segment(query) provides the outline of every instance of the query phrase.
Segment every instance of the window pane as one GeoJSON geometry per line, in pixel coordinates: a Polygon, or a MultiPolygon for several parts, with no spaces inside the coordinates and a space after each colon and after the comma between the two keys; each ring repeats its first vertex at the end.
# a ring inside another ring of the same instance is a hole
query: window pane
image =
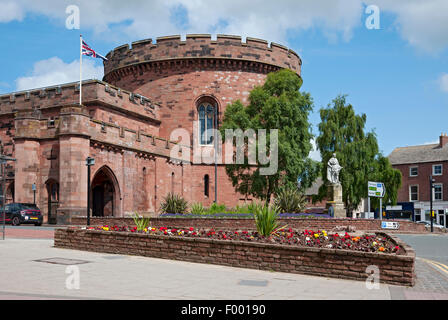
{"type": "Polygon", "coordinates": [[[213,140],[212,141],[213,136],[213,132],[211,131],[214,127],[214,113],[213,115],[214,110],[212,106],[210,105],[208,105],[207,110],[207,133],[207,140],[206,138],[207,144],[211,144],[213,140]]]}
{"type": "Polygon", "coordinates": [[[200,131],[199,129],[200,139],[200,144],[205,144],[205,133],[206,129],[205,116],[205,108],[202,104],[199,108],[199,123],[200,131]]]}

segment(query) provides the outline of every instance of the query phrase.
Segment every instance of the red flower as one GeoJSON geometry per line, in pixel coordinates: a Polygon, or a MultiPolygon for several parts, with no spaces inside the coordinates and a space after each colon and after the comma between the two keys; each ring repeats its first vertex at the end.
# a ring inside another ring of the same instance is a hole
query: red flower
{"type": "Polygon", "coordinates": [[[194,229],[195,228],[191,227],[190,226],[189,231],[193,231],[194,229]]]}

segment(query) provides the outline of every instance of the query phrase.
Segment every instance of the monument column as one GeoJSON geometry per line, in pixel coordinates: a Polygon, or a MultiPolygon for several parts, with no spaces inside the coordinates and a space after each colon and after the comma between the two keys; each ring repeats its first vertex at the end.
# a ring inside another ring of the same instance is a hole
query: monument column
{"type": "Polygon", "coordinates": [[[87,215],[87,170],[85,162],[90,153],[90,140],[89,127],[90,119],[85,107],[78,105],[70,105],[62,108],[60,113],[59,132],[60,155],[59,172],[60,181],[59,204],[57,212],[57,224],[70,224],[72,216],[79,215],[87,215]]]}
{"type": "Polygon", "coordinates": [[[333,212],[334,217],[341,218],[346,218],[346,210],[342,198],[343,191],[342,186],[339,181],[339,173],[342,168],[336,158],[336,154],[333,154],[333,157],[328,161],[327,168],[328,190],[328,199],[326,205],[328,212],[334,211],[333,212]]]}

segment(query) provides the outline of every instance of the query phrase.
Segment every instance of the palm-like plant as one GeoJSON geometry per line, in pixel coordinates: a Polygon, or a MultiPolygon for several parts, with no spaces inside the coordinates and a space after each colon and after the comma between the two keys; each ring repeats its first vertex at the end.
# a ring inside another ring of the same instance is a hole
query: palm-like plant
{"type": "Polygon", "coordinates": [[[177,213],[184,214],[187,212],[188,208],[188,203],[183,197],[173,193],[168,193],[166,197],[163,200],[161,204],[161,211],[164,213],[177,213]]]}
{"type": "Polygon", "coordinates": [[[265,237],[269,237],[273,235],[277,235],[278,232],[286,228],[286,225],[281,227],[279,225],[278,220],[277,222],[279,208],[274,205],[270,207],[265,205],[259,205],[255,207],[254,214],[255,222],[257,229],[258,233],[265,237]]]}
{"type": "Polygon", "coordinates": [[[203,203],[197,202],[199,203],[193,203],[191,206],[190,213],[193,214],[197,215],[201,215],[205,214],[205,209],[202,204],[203,203]]]}
{"type": "Polygon", "coordinates": [[[274,200],[274,204],[279,208],[279,213],[302,213],[305,208],[306,203],[306,199],[305,195],[296,189],[291,188],[287,188],[280,191],[276,196],[274,200]]]}

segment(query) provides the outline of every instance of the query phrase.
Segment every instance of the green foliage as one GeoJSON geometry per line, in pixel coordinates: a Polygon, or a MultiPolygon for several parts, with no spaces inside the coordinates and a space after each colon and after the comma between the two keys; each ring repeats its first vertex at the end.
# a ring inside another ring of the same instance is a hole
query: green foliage
{"type": "MultiPolygon", "coordinates": [[[[376,165],[375,172],[371,178],[371,181],[375,181],[384,182],[386,191],[383,199],[383,205],[390,204],[397,204],[398,191],[401,186],[402,178],[401,171],[392,168],[388,158],[380,155],[376,161],[376,165]]],[[[379,208],[379,198],[371,198],[371,208],[379,208]]]]}
{"type": "Polygon", "coordinates": [[[279,209],[275,205],[270,207],[266,205],[257,205],[255,208],[254,215],[256,227],[259,234],[263,236],[268,237],[275,235],[280,231],[287,227],[285,226],[280,227],[277,220],[278,216],[279,209]]]}
{"type": "MultiPolygon", "coordinates": [[[[307,93],[298,92],[303,81],[291,70],[284,69],[277,72],[268,74],[265,84],[254,88],[249,95],[249,106],[244,106],[239,100],[227,106],[223,119],[223,123],[220,129],[222,136],[225,137],[225,129],[253,130],[266,129],[266,146],[269,158],[271,150],[270,140],[271,134],[270,129],[278,129],[278,149],[277,170],[275,174],[269,175],[262,175],[259,170],[264,167],[268,168],[270,164],[261,164],[258,156],[256,166],[248,163],[248,151],[246,147],[244,164],[232,164],[226,165],[226,172],[237,192],[247,195],[251,195],[268,203],[272,195],[278,192],[280,186],[297,187],[297,178],[311,166],[315,164],[306,159],[312,147],[310,141],[312,137],[308,117],[313,105],[311,96],[307,93]]],[[[302,177],[304,189],[309,187],[316,177],[312,177],[320,170],[312,169],[302,177]]]]}
{"type": "Polygon", "coordinates": [[[274,205],[278,208],[280,213],[301,213],[305,209],[306,201],[306,197],[296,188],[284,188],[276,195],[274,201],[274,205]]]}
{"type": "Polygon", "coordinates": [[[188,203],[183,197],[176,194],[170,193],[168,193],[166,197],[163,200],[161,204],[161,209],[162,213],[178,213],[183,214],[187,213],[188,209],[188,203]]]}
{"type": "Polygon", "coordinates": [[[207,211],[207,214],[224,213],[227,211],[226,206],[222,204],[220,205],[213,203],[207,211]]]}
{"type": "Polygon", "coordinates": [[[149,226],[150,220],[150,218],[148,217],[140,217],[136,212],[133,218],[135,224],[137,228],[137,231],[142,231],[149,226]]]}
{"type": "Polygon", "coordinates": [[[206,211],[202,204],[203,203],[193,203],[191,206],[190,213],[192,214],[201,215],[205,214],[206,211]]]}
{"type": "MultiPolygon", "coordinates": [[[[393,169],[387,159],[383,157],[379,151],[376,135],[373,131],[365,133],[366,114],[356,115],[352,106],[346,103],[346,95],[336,97],[333,101],[333,106],[320,110],[321,123],[319,125],[319,135],[316,140],[317,145],[322,157],[321,173],[323,180],[327,182],[327,163],[334,152],[340,164],[343,168],[340,172],[339,178],[343,189],[343,200],[350,214],[358,206],[362,199],[367,197],[367,181],[382,181],[389,192],[388,199],[392,201],[396,198],[397,191],[401,182],[401,174],[393,169]]],[[[324,198],[327,194],[327,188],[324,183],[319,190],[318,200],[324,198]]]]}

